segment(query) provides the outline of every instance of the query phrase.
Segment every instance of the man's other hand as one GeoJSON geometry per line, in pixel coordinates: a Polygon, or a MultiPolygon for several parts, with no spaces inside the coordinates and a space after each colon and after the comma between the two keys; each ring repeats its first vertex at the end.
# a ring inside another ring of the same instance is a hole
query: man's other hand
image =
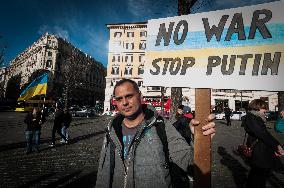
{"type": "MultiPolygon", "coordinates": [[[[216,133],[214,119],[215,119],[215,115],[213,114],[209,114],[208,118],[206,120],[207,124],[206,124],[202,127],[203,133],[203,135],[208,136],[206,135],[211,135],[211,139],[215,134],[216,133]]],[[[193,135],[194,133],[194,127],[199,125],[201,123],[198,120],[194,119],[193,118],[190,122],[190,128],[193,135]]]]}

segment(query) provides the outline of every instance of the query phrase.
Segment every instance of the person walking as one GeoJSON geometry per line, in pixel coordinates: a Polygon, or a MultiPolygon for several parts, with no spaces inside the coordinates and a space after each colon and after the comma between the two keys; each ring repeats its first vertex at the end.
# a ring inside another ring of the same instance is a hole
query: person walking
{"type": "MultiPolygon", "coordinates": [[[[69,135],[67,131],[67,130],[69,127],[72,120],[72,116],[69,111],[68,108],[64,108],[63,113],[63,126],[61,130],[61,133],[68,139],[69,139],[69,135]]],[[[62,138],[60,142],[63,143],[65,143],[65,140],[62,138]]]]}
{"type": "MultiPolygon", "coordinates": [[[[192,160],[193,154],[190,149],[191,147],[177,131],[170,122],[164,122],[163,118],[154,111],[141,104],[141,95],[137,83],[129,79],[123,79],[115,84],[113,95],[114,94],[119,112],[109,123],[100,156],[96,185],[97,188],[106,187],[111,187],[115,188],[126,187],[131,188],[138,187],[160,187],[158,188],[169,187],[173,184],[174,179],[170,175],[169,164],[174,165],[185,171],[192,160]]],[[[210,122],[203,127],[203,135],[207,136],[214,135],[215,131],[215,126],[214,122],[210,122]]],[[[190,124],[195,125],[200,123],[193,119],[190,124]]],[[[210,116],[210,120],[215,116],[210,116]]]]}
{"type": "Polygon", "coordinates": [[[64,115],[61,108],[58,106],[57,106],[55,111],[54,126],[53,124],[52,135],[52,144],[51,142],[50,147],[54,147],[55,145],[55,133],[57,132],[64,141],[64,143],[67,143],[67,138],[61,133],[61,129],[63,125],[63,121],[64,115]]]}
{"type": "Polygon", "coordinates": [[[224,109],[225,117],[227,124],[227,126],[230,126],[231,124],[231,113],[232,113],[230,108],[229,107],[225,107],[224,109]]]}
{"type": "Polygon", "coordinates": [[[284,155],[284,151],[280,143],[270,134],[266,128],[266,124],[265,113],[268,108],[266,102],[260,99],[255,99],[250,102],[249,107],[249,111],[242,121],[242,125],[248,135],[247,142],[248,147],[253,145],[252,157],[249,159],[250,169],[248,176],[247,183],[247,188],[262,188],[266,187],[266,181],[269,176],[271,170],[280,166],[281,164],[279,157],[284,155]]]}
{"type": "Polygon", "coordinates": [[[33,151],[39,152],[40,139],[41,129],[41,125],[44,123],[45,119],[44,115],[42,114],[41,113],[39,108],[33,108],[33,110],[27,114],[24,120],[24,121],[27,125],[25,132],[25,134],[27,145],[27,149],[26,154],[30,154],[33,151]]]}

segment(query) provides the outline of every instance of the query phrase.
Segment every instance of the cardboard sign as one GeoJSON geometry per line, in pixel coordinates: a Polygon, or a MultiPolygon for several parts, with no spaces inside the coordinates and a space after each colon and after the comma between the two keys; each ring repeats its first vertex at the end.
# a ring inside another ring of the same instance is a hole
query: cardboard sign
{"type": "Polygon", "coordinates": [[[203,88],[228,89],[284,91],[284,1],[278,1],[270,3],[231,9],[188,15],[149,20],[148,23],[148,32],[146,58],[144,77],[144,84],[150,86],[182,87],[203,88]]]}

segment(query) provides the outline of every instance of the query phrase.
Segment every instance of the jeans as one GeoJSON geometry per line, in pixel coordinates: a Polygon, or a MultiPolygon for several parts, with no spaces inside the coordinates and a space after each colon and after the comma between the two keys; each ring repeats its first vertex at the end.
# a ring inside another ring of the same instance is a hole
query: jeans
{"type": "Polygon", "coordinates": [[[40,141],[40,137],[41,131],[39,130],[34,130],[33,133],[33,142],[34,146],[33,144],[33,149],[38,150],[39,149],[40,141]]]}
{"type": "Polygon", "coordinates": [[[52,133],[52,144],[56,145],[55,144],[55,133],[57,132],[60,136],[65,142],[67,141],[66,137],[61,133],[61,127],[53,126],[52,133]]]}
{"type": "Polygon", "coordinates": [[[31,152],[32,151],[33,139],[33,131],[26,131],[25,134],[27,145],[27,152],[31,152]]]}
{"type": "Polygon", "coordinates": [[[33,150],[38,150],[39,148],[40,141],[40,137],[41,131],[39,130],[34,130],[32,131],[26,131],[25,134],[27,145],[27,152],[31,152],[33,150]]]}
{"type": "MultiPolygon", "coordinates": [[[[64,126],[61,128],[61,133],[68,139],[69,136],[67,130],[68,127],[64,126]]],[[[61,141],[63,142],[64,140],[62,137],[61,141]]]]}

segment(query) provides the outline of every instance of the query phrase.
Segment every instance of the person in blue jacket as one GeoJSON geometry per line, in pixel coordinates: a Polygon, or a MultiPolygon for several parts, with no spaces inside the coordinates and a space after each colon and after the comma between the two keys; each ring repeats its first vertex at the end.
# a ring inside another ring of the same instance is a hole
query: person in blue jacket
{"type": "Polygon", "coordinates": [[[278,117],[275,123],[275,124],[274,128],[276,132],[280,133],[284,133],[284,110],[283,108],[280,112],[278,117]]]}

